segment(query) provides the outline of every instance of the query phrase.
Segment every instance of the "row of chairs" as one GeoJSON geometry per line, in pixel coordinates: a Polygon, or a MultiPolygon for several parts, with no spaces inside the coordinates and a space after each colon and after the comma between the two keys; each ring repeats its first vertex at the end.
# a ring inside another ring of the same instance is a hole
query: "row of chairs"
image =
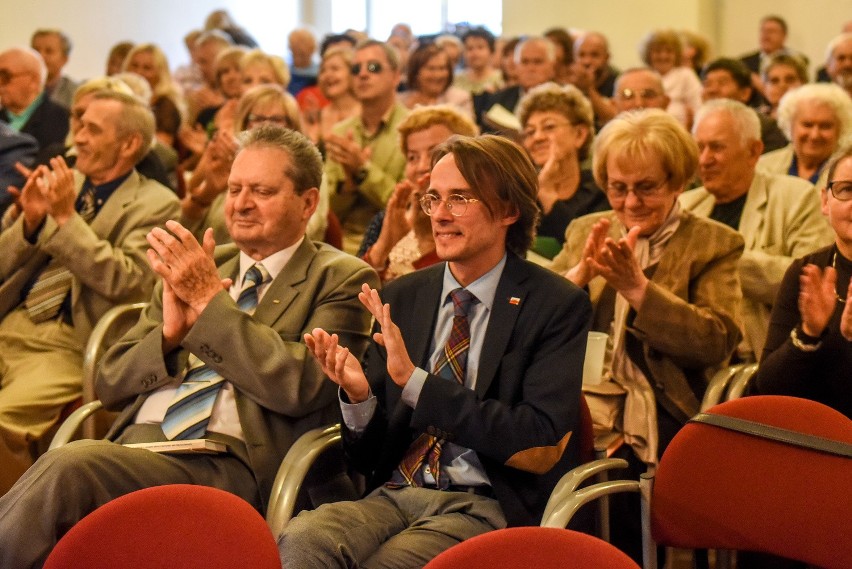
{"type": "MultiPolygon", "coordinates": [[[[465,551],[498,550],[496,540],[510,552],[527,554],[518,559],[536,559],[536,567],[550,567],[517,541],[549,544],[535,549],[548,558],[582,560],[587,567],[636,567],[628,557],[613,554],[611,565],[594,565],[592,559],[610,559],[607,541],[564,529],[579,509],[591,501],[598,500],[598,535],[608,538],[606,496],[619,491],[641,492],[643,508],[645,567],[656,567],[656,545],[692,548],[750,549],[779,554],[827,568],[848,566],[852,555],[852,526],[843,537],[846,547],[836,547],[838,528],[848,527],[852,501],[849,484],[852,479],[852,461],[835,456],[824,456],[799,448],[786,448],[785,444],[725,431],[706,424],[689,424],[676,436],[654,475],[645,475],[641,481],[606,480],[607,472],[627,465],[624,461],[604,458],[613,441],[593,441],[590,415],[584,407],[581,440],[583,465],[566,474],[554,490],[540,528],[512,528],[470,540],[438,557],[429,568],[456,567],[465,551]],[[563,541],[567,549],[587,552],[587,560],[557,553],[563,541]],[[808,535],[793,540],[780,529],[792,530],[804,525],[808,535]],[[775,539],[761,539],[751,534],[762,532],[775,539]],[[795,468],[780,466],[792,460],[795,468]],[[711,522],[714,531],[706,531],[711,522]]],[[[721,401],[739,399],[757,368],[754,364],[727,367],[713,377],[701,406],[704,413],[750,417],[764,423],[852,444],[852,423],[839,413],[813,402],[781,397],[754,397],[717,405],[721,401]],[[799,421],[785,423],[789,417],[799,417],[799,421]]],[[[339,424],[305,433],[290,449],[276,476],[263,533],[272,542],[293,515],[305,476],[318,457],[341,443],[339,424]]],[[[74,437],[81,423],[101,408],[93,393],[94,375],[99,359],[109,342],[135,321],[145,304],[115,308],[97,325],[86,353],[86,402],[61,427],[49,448],[60,446],[74,437]]],[[[95,436],[91,418],[83,436],[95,436]]],[[[501,567],[513,563],[495,564],[468,565],[472,567],[501,567]]],[[[717,557],[723,563],[731,557],[722,552],[717,557]]],[[[475,552],[473,559],[491,559],[475,552]]]]}

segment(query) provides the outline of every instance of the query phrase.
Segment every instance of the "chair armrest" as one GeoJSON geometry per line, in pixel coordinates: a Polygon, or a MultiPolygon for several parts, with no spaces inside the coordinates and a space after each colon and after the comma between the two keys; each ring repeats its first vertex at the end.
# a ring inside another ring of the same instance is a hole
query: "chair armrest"
{"type": "Polygon", "coordinates": [[[303,434],[291,447],[283,459],[274,480],[267,511],[266,520],[274,536],[278,536],[294,514],[295,503],[301,487],[310,468],[321,454],[341,442],[341,428],[339,424],[314,429],[303,434]]]}
{"type": "Polygon", "coordinates": [[[548,504],[549,510],[542,519],[541,526],[548,527],[566,528],[571,519],[582,506],[604,496],[620,492],[640,492],[640,482],[633,480],[614,480],[599,483],[582,489],[576,490],[565,496],[557,504],[548,504]]]}
{"type": "Polygon", "coordinates": [[[706,390],[699,409],[703,411],[725,400],[726,393],[735,377],[745,366],[744,364],[736,364],[721,369],[713,375],[709,383],[706,390]]]}
{"type": "Polygon", "coordinates": [[[755,374],[758,368],[758,364],[749,364],[740,370],[733,379],[729,388],[726,400],[738,399],[742,397],[751,380],[755,374]]]}
{"type": "Polygon", "coordinates": [[[66,444],[71,441],[74,435],[80,427],[84,420],[103,407],[102,401],[96,400],[84,404],[69,415],[60,427],[54,436],[51,442],[48,450],[52,450],[66,444]]]}
{"type": "Polygon", "coordinates": [[[593,461],[576,467],[562,476],[555,486],[549,498],[542,517],[542,526],[553,515],[555,511],[561,508],[563,503],[588,479],[602,472],[618,468],[625,468],[629,465],[626,460],[608,458],[593,461]]]}

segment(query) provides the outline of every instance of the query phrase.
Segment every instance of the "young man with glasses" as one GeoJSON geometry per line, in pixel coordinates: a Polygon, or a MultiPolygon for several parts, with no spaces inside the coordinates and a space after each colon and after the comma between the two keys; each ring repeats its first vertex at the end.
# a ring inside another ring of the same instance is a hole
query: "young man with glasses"
{"type": "Polygon", "coordinates": [[[278,542],[284,566],[295,569],[361,566],[420,567],[442,551],[467,538],[508,525],[538,525],[547,499],[559,477],[577,463],[580,392],[583,358],[591,311],[587,295],[562,278],[520,258],[531,244],[537,216],[535,169],[523,150],[502,137],[455,137],[435,150],[429,188],[420,203],[430,217],[438,255],[446,262],[395,279],[381,294],[365,285],[359,298],[377,320],[364,367],[335,336],[318,329],[305,337],[309,349],[340,389],[345,447],[353,465],[367,477],[368,496],[357,501],[329,504],[291,519],[278,542]]]}
{"type": "Polygon", "coordinates": [[[405,159],[399,144],[397,126],[407,114],[407,110],[396,98],[396,91],[401,77],[398,52],[392,47],[376,40],[367,40],[356,46],[352,66],[354,95],[362,105],[360,114],[337,125],[325,140],[326,158],[322,191],[329,195],[332,208],[340,220],[344,231],[344,249],[352,254],[356,252],[368,223],[377,212],[383,210],[396,184],[404,175],[405,159]]]}
{"type": "Polygon", "coordinates": [[[63,142],[69,130],[68,111],[64,108],[51,100],[45,89],[47,69],[39,53],[29,48],[14,47],[0,53],[0,98],[3,108],[0,112],[0,121],[6,122],[14,130],[33,136],[37,141],[41,149],[53,144],[63,142]]]}

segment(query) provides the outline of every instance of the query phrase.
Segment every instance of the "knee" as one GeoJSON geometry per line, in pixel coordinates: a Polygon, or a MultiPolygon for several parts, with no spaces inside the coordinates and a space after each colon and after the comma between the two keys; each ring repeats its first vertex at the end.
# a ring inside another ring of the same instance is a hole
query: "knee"
{"type": "Polygon", "coordinates": [[[101,464],[103,456],[111,452],[115,444],[110,442],[99,440],[77,440],[47,452],[39,458],[36,464],[46,468],[52,474],[61,479],[67,479],[66,473],[78,479],[81,472],[91,471],[92,465],[101,464]]]}
{"type": "Polygon", "coordinates": [[[338,541],[328,532],[322,530],[311,520],[315,511],[304,511],[289,522],[278,537],[278,546],[280,556],[284,569],[305,569],[309,568],[324,569],[336,566],[331,559],[336,557],[335,553],[339,546],[338,541]]]}

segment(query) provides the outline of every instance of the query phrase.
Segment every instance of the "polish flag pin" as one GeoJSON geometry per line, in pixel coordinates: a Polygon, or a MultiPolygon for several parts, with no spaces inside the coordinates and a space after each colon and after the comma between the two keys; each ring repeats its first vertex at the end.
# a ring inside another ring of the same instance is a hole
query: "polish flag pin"
{"type": "Polygon", "coordinates": [[[509,302],[510,305],[514,305],[516,306],[520,304],[521,299],[518,297],[510,297],[509,302]]]}

